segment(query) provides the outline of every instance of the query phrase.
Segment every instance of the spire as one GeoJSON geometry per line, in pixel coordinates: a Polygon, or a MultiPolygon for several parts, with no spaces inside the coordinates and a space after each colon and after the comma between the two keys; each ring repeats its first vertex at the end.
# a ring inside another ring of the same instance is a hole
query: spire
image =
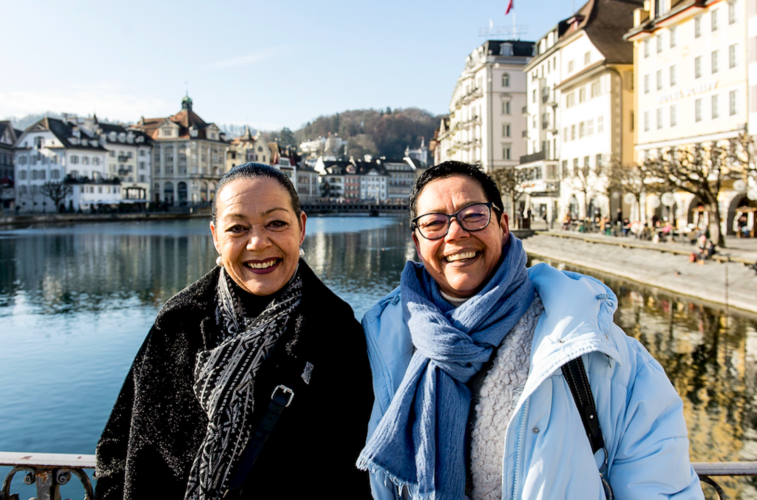
{"type": "Polygon", "coordinates": [[[192,99],[188,96],[188,92],[181,101],[182,109],[183,110],[192,111],[192,107],[193,103],[192,99]]]}

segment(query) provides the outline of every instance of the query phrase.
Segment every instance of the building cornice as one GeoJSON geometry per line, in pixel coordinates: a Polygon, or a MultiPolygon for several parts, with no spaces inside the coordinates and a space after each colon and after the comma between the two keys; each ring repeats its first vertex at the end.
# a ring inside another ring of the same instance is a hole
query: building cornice
{"type": "Polygon", "coordinates": [[[746,130],[746,123],[737,128],[727,131],[713,133],[666,140],[646,143],[638,143],[634,146],[636,151],[678,146],[686,144],[693,144],[705,142],[718,141],[737,137],[746,130]]]}

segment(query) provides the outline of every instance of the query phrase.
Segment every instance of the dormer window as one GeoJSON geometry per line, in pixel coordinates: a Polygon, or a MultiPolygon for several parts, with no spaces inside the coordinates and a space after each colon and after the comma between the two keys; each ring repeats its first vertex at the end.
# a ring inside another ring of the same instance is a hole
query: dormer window
{"type": "Polygon", "coordinates": [[[136,143],[142,143],[144,142],[144,138],[141,136],[140,136],[136,138],[136,143]]]}
{"type": "Polygon", "coordinates": [[[512,56],[513,54],[513,47],[512,43],[502,43],[500,46],[500,55],[507,56],[512,56]]]}
{"type": "Polygon", "coordinates": [[[118,134],[118,141],[123,143],[124,142],[126,137],[125,133],[122,132],[118,134]]]}
{"type": "Polygon", "coordinates": [[[172,134],[172,130],[168,128],[164,129],[162,129],[162,135],[165,137],[170,137],[174,134],[172,134]]]}
{"type": "Polygon", "coordinates": [[[134,141],[134,134],[131,132],[129,132],[126,136],[126,141],[129,143],[133,143],[134,141]]]}
{"type": "Polygon", "coordinates": [[[115,131],[113,131],[109,133],[109,139],[111,142],[115,142],[117,139],[117,135],[115,131]]]}
{"type": "Polygon", "coordinates": [[[198,135],[198,130],[194,128],[191,128],[190,131],[190,136],[193,137],[197,137],[198,135]]]}

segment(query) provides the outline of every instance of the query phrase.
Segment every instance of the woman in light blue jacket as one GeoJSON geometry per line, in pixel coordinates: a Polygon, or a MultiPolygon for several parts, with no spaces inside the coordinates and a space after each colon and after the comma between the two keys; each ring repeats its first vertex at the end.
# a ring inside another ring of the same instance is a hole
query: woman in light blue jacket
{"type": "Polygon", "coordinates": [[[418,180],[411,196],[413,238],[422,264],[408,262],[399,287],[367,313],[363,320],[373,373],[375,399],[367,443],[357,465],[370,472],[373,496],[378,500],[403,498],[444,500],[479,499],[603,499],[613,494],[618,499],[703,499],[700,483],[689,461],[688,441],[682,403],[658,362],[635,340],[628,337],[612,322],[618,299],[610,289],[591,277],[558,271],[543,264],[526,269],[526,255],[520,241],[509,233],[508,222],[495,181],[475,167],[457,162],[446,162],[427,170],[418,180]],[[578,407],[561,367],[577,357],[583,362],[596,408],[584,402],[586,422],[598,419],[604,446],[591,444],[578,407]]]}

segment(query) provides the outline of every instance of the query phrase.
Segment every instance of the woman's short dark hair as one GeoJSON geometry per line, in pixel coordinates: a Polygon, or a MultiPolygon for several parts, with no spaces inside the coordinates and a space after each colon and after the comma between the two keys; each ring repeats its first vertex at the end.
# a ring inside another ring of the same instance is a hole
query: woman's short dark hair
{"type": "Polygon", "coordinates": [[[435,180],[456,176],[462,176],[471,178],[478,182],[482,187],[487,201],[492,203],[498,218],[501,217],[503,210],[503,205],[499,189],[495,181],[487,174],[478,167],[467,163],[456,161],[447,161],[429,168],[419,176],[410,195],[410,218],[411,220],[417,216],[417,200],[424,187],[431,182],[435,180]]]}
{"type": "Polygon", "coordinates": [[[290,195],[290,203],[293,210],[299,218],[301,211],[300,201],[294,186],[288,177],[280,170],[269,165],[253,162],[249,162],[233,168],[224,174],[221,178],[216,188],[215,197],[212,204],[211,213],[213,223],[216,224],[217,210],[217,200],[223,187],[233,181],[242,178],[253,179],[259,177],[268,177],[278,182],[290,195]]]}

